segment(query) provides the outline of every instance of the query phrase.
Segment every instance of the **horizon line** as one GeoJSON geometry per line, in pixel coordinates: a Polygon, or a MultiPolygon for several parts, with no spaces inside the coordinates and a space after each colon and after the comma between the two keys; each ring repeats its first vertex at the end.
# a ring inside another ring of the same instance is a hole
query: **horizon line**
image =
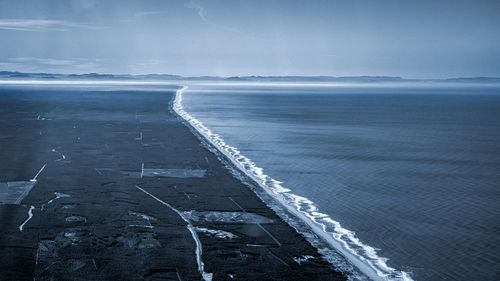
{"type": "MultiPolygon", "coordinates": [[[[207,75],[188,76],[168,73],[150,73],[142,74],[120,73],[101,73],[97,72],[79,73],[70,73],[38,72],[28,72],[4,70],[0,70],[0,78],[4,78],[3,75],[10,74],[39,75],[50,75],[66,77],[71,76],[75,76],[79,77],[92,75],[97,76],[117,76],[116,78],[120,78],[119,76],[127,76],[130,78],[138,78],[150,76],[170,76],[179,79],[191,79],[210,78],[225,79],[223,80],[234,78],[253,78],[257,79],[261,78],[265,79],[282,78],[307,78],[322,79],[320,78],[329,79],[351,79],[355,78],[376,79],[395,79],[402,82],[409,81],[433,81],[464,80],[478,79],[493,80],[499,80],[494,82],[500,82],[500,77],[500,76],[459,76],[443,78],[407,78],[403,76],[391,75],[351,75],[345,76],[323,75],[258,75],[254,74],[250,75],[233,75],[229,76],[207,75]]],[[[43,79],[51,79],[51,77],[37,77],[43,79]]],[[[16,77],[4,77],[7,78],[18,78],[16,77]]]]}

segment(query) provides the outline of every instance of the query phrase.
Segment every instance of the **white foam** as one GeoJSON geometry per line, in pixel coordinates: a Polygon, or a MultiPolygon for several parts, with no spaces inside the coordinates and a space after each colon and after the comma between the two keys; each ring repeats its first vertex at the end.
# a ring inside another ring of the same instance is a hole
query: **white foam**
{"type": "Polygon", "coordinates": [[[227,144],[222,137],[208,129],[203,123],[192,116],[183,109],[182,102],[182,94],[189,87],[185,86],[181,89],[177,90],[173,105],[174,111],[185,120],[241,170],[247,175],[254,180],[270,195],[283,205],[287,210],[301,219],[319,236],[331,246],[338,251],[363,273],[369,278],[375,280],[413,280],[407,272],[397,270],[387,265],[387,258],[379,257],[376,250],[372,247],[361,242],[355,235],[355,233],[342,227],[339,223],[326,214],[319,211],[316,205],[310,200],[304,197],[293,194],[290,189],[283,186],[281,182],[276,180],[265,174],[262,168],[256,166],[252,160],[246,157],[235,147],[227,144]]]}

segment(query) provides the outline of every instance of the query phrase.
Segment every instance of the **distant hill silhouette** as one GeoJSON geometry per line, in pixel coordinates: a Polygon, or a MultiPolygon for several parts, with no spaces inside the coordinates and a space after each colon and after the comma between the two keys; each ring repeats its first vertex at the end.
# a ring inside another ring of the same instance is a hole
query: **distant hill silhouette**
{"type": "Polygon", "coordinates": [[[196,81],[196,80],[225,81],[258,82],[334,82],[357,83],[407,82],[443,82],[466,83],[500,83],[500,77],[465,77],[442,79],[406,79],[401,77],[385,76],[346,76],[342,77],[326,76],[234,76],[230,77],[208,76],[186,77],[178,75],[166,74],[144,74],[140,75],[122,74],[101,74],[97,73],[77,74],[30,73],[6,71],[0,71],[0,80],[24,80],[28,79],[35,80],[113,80],[124,81],[133,80],[156,81],[189,80],[196,81]]]}

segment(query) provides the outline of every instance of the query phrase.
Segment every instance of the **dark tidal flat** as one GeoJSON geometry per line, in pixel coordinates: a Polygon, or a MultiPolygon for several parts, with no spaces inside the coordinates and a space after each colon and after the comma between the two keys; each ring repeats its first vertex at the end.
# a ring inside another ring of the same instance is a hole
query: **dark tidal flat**
{"type": "Polygon", "coordinates": [[[145,91],[70,89],[9,88],[0,90],[0,184],[0,273],[3,280],[202,280],[195,252],[198,247],[188,226],[199,236],[205,273],[213,274],[213,280],[345,280],[344,276],[333,269],[308,242],[258,198],[250,188],[235,177],[170,109],[175,91],[145,91]],[[303,256],[313,256],[304,261],[303,256]]]}

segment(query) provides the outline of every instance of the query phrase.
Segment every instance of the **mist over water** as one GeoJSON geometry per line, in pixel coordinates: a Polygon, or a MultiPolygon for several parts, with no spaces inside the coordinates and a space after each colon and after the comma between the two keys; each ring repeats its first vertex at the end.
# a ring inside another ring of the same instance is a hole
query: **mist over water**
{"type": "Polygon", "coordinates": [[[266,174],[279,181],[294,194],[310,199],[325,213],[355,234],[364,243],[377,249],[378,256],[388,258],[388,265],[402,271],[411,272],[416,280],[495,280],[500,269],[498,264],[500,199],[500,102],[500,90],[496,88],[443,88],[324,87],[250,86],[191,86],[183,95],[184,110],[200,121],[264,170],[266,174]]]}

